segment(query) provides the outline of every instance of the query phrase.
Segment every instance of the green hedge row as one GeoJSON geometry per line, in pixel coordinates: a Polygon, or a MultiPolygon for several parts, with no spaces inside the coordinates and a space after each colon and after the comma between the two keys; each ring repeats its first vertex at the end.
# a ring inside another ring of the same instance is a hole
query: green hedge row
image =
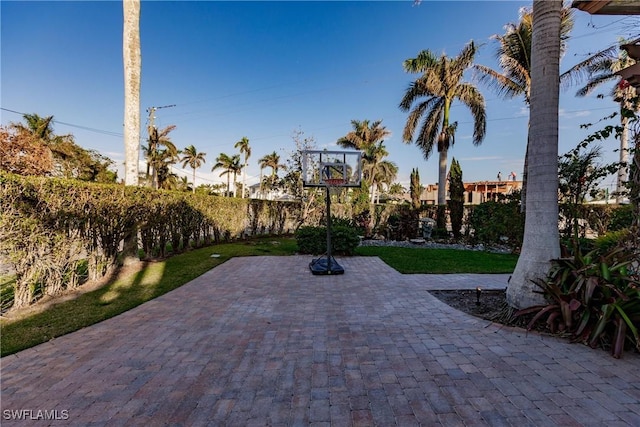
{"type": "Polygon", "coordinates": [[[45,295],[55,295],[64,289],[76,287],[85,279],[99,279],[128,257],[138,258],[140,248],[146,258],[163,257],[170,250],[174,253],[200,246],[256,234],[293,232],[297,225],[295,219],[298,204],[230,198],[191,193],[162,191],[111,184],[98,184],[61,179],[29,177],[0,173],[0,251],[12,264],[17,274],[14,307],[25,306],[45,295]]]}

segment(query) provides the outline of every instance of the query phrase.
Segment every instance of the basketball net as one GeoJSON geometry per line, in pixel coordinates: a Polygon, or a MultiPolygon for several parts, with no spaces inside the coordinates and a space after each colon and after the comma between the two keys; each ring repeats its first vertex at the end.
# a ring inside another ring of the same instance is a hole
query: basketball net
{"type": "Polygon", "coordinates": [[[342,185],[345,184],[345,180],[341,178],[331,178],[327,179],[323,179],[324,183],[329,190],[330,195],[335,195],[339,194],[343,190],[342,185]]]}

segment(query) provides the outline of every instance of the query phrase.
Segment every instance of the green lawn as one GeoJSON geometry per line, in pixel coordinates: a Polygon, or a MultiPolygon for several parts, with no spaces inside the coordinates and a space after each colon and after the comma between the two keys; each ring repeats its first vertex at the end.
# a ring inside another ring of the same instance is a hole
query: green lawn
{"type": "MultiPolygon", "coordinates": [[[[32,311],[19,317],[0,319],[0,338],[1,356],[8,355],[112,317],[179,287],[232,257],[266,255],[291,255],[296,253],[297,247],[294,238],[262,238],[256,240],[217,245],[180,254],[162,261],[149,263],[141,270],[133,273],[114,277],[110,283],[96,290],[82,294],[76,298],[53,305],[44,310],[32,311]],[[220,254],[216,259],[211,254],[220,254]]],[[[518,256],[481,252],[439,249],[416,249],[389,247],[361,247],[356,250],[357,255],[378,256],[392,267],[403,273],[511,273],[514,268],[518,256]]],[[[10,292],[8,280],[2,287],[3,293],[8,296],[10,292]]]]}
{"type": "Polygon", "coordinates": [[[519,256],[512,254],[504,254],[474,251],[446,249],[411,248],[363,246],[356,249],[356,254],[364,256],[378,256],[391,267],[402,273],[427,273],[435,274],[458,273],[511,273],[514,269],[519,256]]]}

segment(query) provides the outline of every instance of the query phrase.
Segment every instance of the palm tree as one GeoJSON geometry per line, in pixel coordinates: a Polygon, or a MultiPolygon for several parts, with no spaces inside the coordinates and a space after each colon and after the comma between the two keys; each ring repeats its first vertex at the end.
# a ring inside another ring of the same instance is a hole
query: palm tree
{"type": "Polygon", "coordinates": [[[242,188],[242,198],[246,197],[245,196],[246,182],[246,178],[248,163],[248,159],[251,155],[251,148],[249,144],[249,139],[246,137],[241,137],[243,138],[234,144],[234,148],[239,148],[240,153],[244,155],[244,164],[243,168],[244,168],[242,188]]]}
{"type": "Polygon", "coordinates": [[[154,172],[153,177],[153,188],[158,189],[172,189],[176,186],[167,182],[168,179],[177,180],[177,175],[170,171],[172,165],[176,164],[179,160],[180,151],[174,151],[170,149],[161,149],[154,152],[149,160],[149,162],[154,172]]]}
{"type": "MultiPolygon", "coordinates": [[[[500,43],[496,51],[496,55],[503,72],[496,71],[488,67],[477,64],[473,68],[478,71],[479,80],[495,90],[499,96],[508,99],[522,96],[528,109],[530,102],[531,76],[531,54],[533,14],[531,8],[521,8],[520,13],[520,19],[517,24],[509,23],[506,27],[505,35],[496,35],[492,37],[500,43]]],[[[560,42],[561,56],[566,50],[566,42],[573,27],[573,16],[571,7],[563,7],[561,13],[561,23],[560,42]]],[[[524,163],[522,200],[524,209],[526,193],[528,154],[526,149],[524,163]]],[[[569,80],[575,72],[570,70],[560,76],[560,80],[569,80]]]]}
{"type": "Polygon", "coordinates": [[[629,143],[629,117],[623,110],[637,111],[640,106],[637,99],[638,93],[636,89],[625,81],[620,81],[620,77],[614,73],[634,64],[635,60],[629,57],[625,51],[617,52],[617,45],[597,53],[591,57],[571,68],[578,70],[585,69],[589,76],[588,82],[576,92],[576,96],[583,97],[591,93],[599,86],[613,81],[619,83],[613,86],[611,94],[616,102],[620,103],[620,119],[623,130],[620,136],[620,149],[619,156],[620,166],[618,170],[616,191],[618,203],[622,200],[624,184],[628,179],[629,143]]]}
{"type": "Polygon", "coordinates": [[[390,184],[388,189],[387,192],[389,195],[396,196],[400,196],[404,195],[407,191],[405,187],[400,183],[395,182],[390,184]]]}
{"type": "Polygon", "coordinates": [[[42,140],[46,143],[48,143],[55,137],[53,131],[52,123],[53,123],[54,116],[42,117],[35,113],[31,114],[24,114],[23,117],[26,123],[26,126],[21,123],[15,125],[16,128],[22,131],[26,131],[35,137],[42,140]]]}
{"type": "Polygon", "coordinates": [[[369,120],[357,121],[359,120],[352,120],[351,122],[353,130],[337,141],[338,145],[344,148],[348,148],[358,150],[365,150],[370,146],[383,142],[391,133],[385,126],[382,126],[382,120],[378,120],[370,124],[369,120]]]}
{"type": "Polygon", "coordinates": [[[284,167],[284,165],[280,163],[280,157],[275,151],[266,155],[259,159],[260,173],[260,189],[261,195],[263,192],[263,185],[262,172],[264,168],[271,167],[271,184],[274,180],[279,168],[284,167]]]}
{"type": "Polygon", "coordinates": [[[239,155],[230,156],[224,153],[220,153],[220,154],[216,159],[216,163],[211,170],[214,171],[217,169],[223,169],[219,176],[221,177],[227,174],[227,187],[226,194],[228,198],[230,195],[230,177],[231,173],[234,173],[235,164],[239,163],[239,155]]]}
{"type": "Polygon", "coordinates": [[[375,199],[379,204],[380,191],[378,191],[382,185],[386,185],[389,189],[397,177],[398,167],[394,162],[383,160],[378,162],[374,171],[373,170],[374,176],[375,188],[374,186],[375,194],[375,199]]]}
{"type": "Polygon", "coordinates": [[[179,160],[182,162],[182,166],[185,167],[188,165],[192,168],[193,172],[193,193],[195,193],[195,175],[196,169],[206,162],[205,157],[206,153],[202,152],[198,152],[196,148],[192,144],[183,150],[183,157],[179,160]]]}
{"type": "Polygon", "coordinates": [[[528,193],[526,200],[525,230],[521,253],[507,289],[507,301],[512,307],[523,308],[541,303],[545,300],[536,290],[535,281],[545,278],[551,266],[550,260],[560,257],[558,221],[558,130],[559,66],[561,51],[560,35],[562,18],[562,0],[534,0],[533,5],[531,62],[529,149],[529,171],[536,172],[529,174],[528,193]]]}
{"type": "Polygon", "coordinates": [[[237,175],[242,172],[243,167],[244,167],[240,160],[240,156],[241,155],[237,154],[232,157],[232,164],[230,165],[232,173],[233,173],[233,198],[237,197],[237,175]]]}
{"type": "Polygon", "coordinates": [[[362,162],[362,166],[363,180],[369,189],[371,204],[374,200],[374,188],[376,173],[377,163],[389,154],[383,144],[385,138],[392,133],[382,125],[382,120],[378,120],[371,123],[367,120],[360,121],[356,120],[351,121],[353,129],[343,137],[337,140],[337,144],[342,147],[363,151],[362,162]]]}
{"type": "Polygon", "coordinates": [[[448,149],[454,145],[457,122],[450,121],[450,109],[453,102],[458,101],[469,108],[474,121],[473,144],[478,146],[483,141],[486,129],[486,115],[484,98],[475,86],[462,80],[464,72],[472,65],[476,50],[474,43],[470,41],[456,58],[450,58],[443,54],[440,59],[428,50],[421,51],[416,58],[406,60],[403,64],[405,71],[413,73],[421,73],[421,76],[409,85],[399,106],[401,110],[409,113],[403,133],[404,143],[411,143],[415,138],[415,142],[422,151],[426,160],[430,157],[435,146],[439,154],[438,209],[438,227],[444,228],[445,224],[447,161],[448,149]],[[423,124],[417,133],[416,130],[421,119],[423,124]]]}
{"type": "Polygon", "coordinates": [[[125,162],[125,185],[138,185],[138,168],[140,140],[140,91],[141,69],[140,28],[139,22],[140,14],[140,0],[123,0],[124,23],[123,28],[123,50],[124,72],[124,128],[125,162]]]}
{"type": "Polygon", "coordinates": [[[267,167],[271,167],[271,176],[276,175],[279,169],[285,166],[280,163],[280,157],[275,151],[262,157],[259,161],[260,167],[263,169],[267,167]]]}
{"type": "Polygon", "coordinates": [[[385,180],[389,178],[390,172],[395,167],[396,169],[391,180],[395,179],[395,174],[397,174],[397,167],[391,162],[383,160],[389,154],[382,141],[375,144],[367,146],[362,155],[363,161],[362,171],[364,180],[370,188],[370,202],[373,204],[375,200],[376,190],[381,178],[385,180]]]}
{"type": "Polygon", "coordinates": [[[152,187],[156,189],[160,187],[158,180],[158,162],[161,163],[170,158],[174,163],[178,161],[179,150],[172,142],[168,134],[177,127],[174,125],[170,125],[159,131],[156,127],[149,127],[148,145],[142,147],[147,161],[147,180],[151,174],[151,178],[152,187]],[[164,151],[160,147],[165,147],[164,151]]]}

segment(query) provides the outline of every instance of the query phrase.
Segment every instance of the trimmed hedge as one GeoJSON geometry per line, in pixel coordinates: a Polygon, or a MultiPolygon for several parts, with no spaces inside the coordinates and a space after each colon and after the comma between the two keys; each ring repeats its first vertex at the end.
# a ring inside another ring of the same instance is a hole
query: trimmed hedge
{"type": "Polygon", "coordinates": [[[14,307],[29,305],[44,295],[54,295],[77,286],[87,279],[100,279],[126,258],[138,258],[138,248],[142,249],[146,258],[165,257],[169,251],[176,253],[217,242],[240,238],[247,234],[279,234],[294,231],[296,204],[212,196],[204,194],[156,190],[112,184],[98,184],[65,179],[18,176],[0,172],[0,252],[13,264],[16,274],[14,307]]]}

